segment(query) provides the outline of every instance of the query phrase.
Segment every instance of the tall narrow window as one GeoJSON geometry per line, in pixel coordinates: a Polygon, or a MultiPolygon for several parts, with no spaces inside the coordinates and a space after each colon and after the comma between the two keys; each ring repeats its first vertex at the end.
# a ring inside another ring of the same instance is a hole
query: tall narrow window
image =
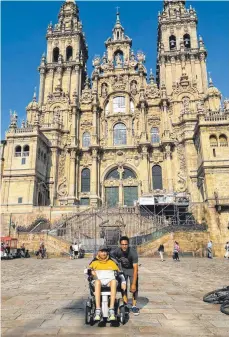
{"type": "Polygon", "coordinates": [[[153,165],[152,171],[152,175],[153,187],[154,191],[155,189],[159,189],[161,190],[163,188],[162,183],[162,170],[160,166],[159,165],[155,165],[154,167],[153,165]]]}
{"type": "Polygon", "coordinates": [[[81,175],[81,192],[90,192],[90,170],[87,168],[86,168],[82,170],[81,175]]]}
{"type": "Polygon", "coordinates": [[[172,50],[176,48],[176,37],[173,35],[172,34],[169,38],[169,42],[170,50],[172,50]]]}
{"type": "Polygon", "coordinates": [[[66,49],[66,61],[72,61],[73,51],[72,47],[70,46],[69,45],[66,49]]]}
{"type": "Polygon", "coordinates": [[[90,145],[90,133],[86,132],[83,133],[82,146],[85,147],[89,147],[90,145]]]}
{"type": "Polygon", "coordinates": [[[25,145],[23,148],[23,156],[29,156],[29,145],[25,145]]]}
{"type": "Polygon", "coordinates": [[[57,47],[56,46],[53,50],[53,62],[58,62],[59,54],[59,48],[57,47]]]}
{"type": "Polygon", "coordinates": [[[113,113],[125,113],[125,97],[123,96],[117,96],[119,97],[114,97],[113,100],[113,113]]]}
{"type": "Polygon", "coordinates": [[[15,157],[20,157],[21,155],[22,149],[20,145],[18,145],[17,147],[16,145],[15,152],[15,157]]]}
{"type": "Polygon", "coordinates": [[[217,137],[214,135],[210,135],[209,139],[210,143],[210,146],[213,147],[217,147],[218,145],[217,137]]]}
{"type": "Polygon", "coordinates": [[[159,132],[158,128],[154,127],[151,129],[151,142],[152,144],[159,143],[160,141],[159,132]]]}
{"type": "Polygon", "coordinates": [[[228,146],[228,143],[226,135],[223,134],[219,136],[219,143],[220,147],[224,147],[228,146]]]}
{"type": "Polygon", "coordinates": [[[189,34],[185,34],[183,37],[184,41],[184,44],[185,48],[190,49],[191,48],[191,44],[190,35],[189,34]]]}
{"type": "Polygon", "coordinates": [[[116,145],[125,145],[126,143],[127,134],[126,130],[126,126],[123,123],[119,123],[114,126],[113,139],[113,144],[116,145]]]}

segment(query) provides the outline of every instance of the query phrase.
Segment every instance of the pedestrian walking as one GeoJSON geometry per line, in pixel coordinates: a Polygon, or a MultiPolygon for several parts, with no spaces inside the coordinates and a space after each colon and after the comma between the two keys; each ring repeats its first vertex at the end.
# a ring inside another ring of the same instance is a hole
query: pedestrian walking
{"type": "Polygon", "coordinates": [[[207,257],[211,259],[213,258],[212,253],[212,247],[213,245],[211,240],[210,240],[207,245],[207,257]]]}
{"type": "Polygon", "coordinates": [[[179,257],[179,253],[180,249],[179,244],[176,240],[174,243],[173,254],[173,260],[176,261],[180,261],[179,257]]]}
{"type": "Polygon", "coordinates": [[[70,245],[69,249],[70,259],[73,259],[74,250],[73,249],[73,245],[70,245]]]}
{"type": "Polygon", "coordinates": [[[76,241],[73,246],[73,256],[74,260],[76,258],[78,258],[79,248],[79,246],[76,241]]]}
{"type": "Polygon", "coordinates": [[[158,249],[158,253],[159,252],[162,263],[164,261],[163,257],[164,251],[164,245],[162,244],[161,243],[158,249]]]}
{"type": "Polygon", "coordinates": [[[226,243],[225,248],[226,252],[225,253],[224,258],[228,258],[229,260],[229,241],[227,242],[226,243]]]}

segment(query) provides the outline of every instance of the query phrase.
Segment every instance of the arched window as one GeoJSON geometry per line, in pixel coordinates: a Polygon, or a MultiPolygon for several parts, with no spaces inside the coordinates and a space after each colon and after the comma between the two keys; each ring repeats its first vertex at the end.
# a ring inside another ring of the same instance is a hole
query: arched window
{"type": "Polygon", "coordinates": [[[123,179],[133,178],[134,180],[136,178],[136,174],[131,170],[127,168],[124,168],[123,177],[123,179]]]}
{"type": "Polygon", "coordinates": [[[19,145],[15,147],[15,157],[20,157],[21,156],[21,152],[22,150],[20,145],[19,145]]]}
{"type": "Polygon", "coordinates": [[[220,147],[224,147],[228,146],[228,143],[226,135],[223,134],[219,136],[219,143],[220,147]]]}
{"type": "Polygon", "coordinates": [[[125,113],[125,97],[123,96],[118,96],[113,98],[113,113],[125,113]]]}
{"type": "Polygon", "coordinates": [[[160,142],[159,131],[157,127],[153,127],[151,130],[151,143],[153,144],[158,143],[160,142]]]}
{"type": "Polygon", "coordinates": [[[72,47],[70,46],[69,45],[66,49],[66,61],[72,61],[73,51],[72,47]]]}
{"type": "Polygon", "coordinates": [[[89,147],[90,145],[90,133],[86,132],[83,133],[82,142],[82,146],[85,147],[89,147]]]}
{"type": "Polygon", "coordinates": [[[155,189],[159,189],[161,190],[163,188],[162,183],[162,170],[160,166],[158,165],[156,165],[152,167],[152,175],[153,187],[154,191],[155,189]]]}
{"type": "Polygon", "coordinates": [[[59,48],[57,47],[56,46],[53,50],[53,62],[58,62],[59,52],[59,48]]]}
{"type": "Polygon", "coordinates": [[[113,144],[116,145],[125,145],[126,143],[127,134],[126,130],[126,126],[123,123],[119,123],[114,126],[113,139],[113,144]]]}
{"type": "Polygon", "coordinates": [[[120,179],[120,177],[119,173],[117,169],[114,169],[108,173],[106,177],[106,180],[111,179],[120,179]]]}
{"type": "Polygon", "coordinates": [[[176,37],[173,35],[172,34],[169,38],[169,42],[170,50],[172,50],[176,48],[176,37]]]}
{"type": "Polygon", "coordinates": [[[29,145],[25,145],[23,148],[23,156],[29,156],[29,145]]]}
{"type": "Polygon", "coordinates": [[[90,192],[90,170],[87,168],[86,168],[82,170],[81,175],[81,192],[90,192]]]}
{"type": "Polygon", "coordinates": [[[190,49],[191,47],[190,35],[189,34],[185,34],[183,37],[184,43],[185,48],[186,48],[190,49]]]}
{"type": "Polygon", "coordinates": [[[210,146],[213,147],[217,147],[218,145],[217,137],[214,135],[210,135],[209,139],[210,141],[210,146]]]}

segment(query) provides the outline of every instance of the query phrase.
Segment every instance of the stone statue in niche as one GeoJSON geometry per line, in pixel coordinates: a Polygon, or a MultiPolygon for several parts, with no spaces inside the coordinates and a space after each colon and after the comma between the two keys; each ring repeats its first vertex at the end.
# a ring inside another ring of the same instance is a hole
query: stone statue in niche
{"type": "Polygon", "coordinates": [[[116,66],[118,67],[122,67],[122,61],[121,54],[119,53],[117,53],[116,57],[115,55],[116,66]]]}
{"type": "Polygon", "coordinates": [[[104,99],[107,95],[108,93],[107,85],[104,83],[103,82],[101,89],[101,95],[104,99]]]}
{"type": "Polygon", "coordinates": [[[136,81],[132,81],[131,84],[130,91],[131,89],[131,94],[136,95],[137,93],[137,85],[136,81]]]}

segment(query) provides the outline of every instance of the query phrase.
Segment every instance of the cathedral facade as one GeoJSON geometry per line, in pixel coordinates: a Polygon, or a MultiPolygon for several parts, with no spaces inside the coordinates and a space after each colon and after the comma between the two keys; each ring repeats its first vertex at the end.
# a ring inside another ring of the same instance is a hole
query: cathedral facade
{"type": "Polygon", "coordinates": [[[49,24],[47,31],[47,53],[43,55],[39,67],[40,77],[39,98],[34,94],[33,101],[26,107],[27,119],[21,126],[17,126],[17,114],[12,111],[10,125],[1,148],[2,154],[1,179],[2,207],[3,213],[19,214],[21,209],[36,213],[37,207],[50,207],[69,210],[74,207],[83,208],[91,206],[132,206],[156,195],[163,197],[165,201],[174,194],[186,196],[195,205],[203,204],[200,219],[212,222],[212,228],[220,227],[226,233],[229,219],[229,101],[224,101],[221,107],[221,94],[207,75],[206,63],[207,53],[203,39],[197,36],[197,13],[191,6],[187,9],[184,1],[164,1],[162,11],[158,16],[157,62],[155,75],[144,67],[145,55],[142,51],[135,53],[132,48],[132,39],[127,36],[117,13],[111,37],[106,40],[103,57],[95,57],[93,61],[94,70],[90,79],[87,74],[86,67],[88,56],[88,48],[80,19],[77,4],[71,0],[66,0],[59,12],[58,21],[55,25],[49,24]]]}

